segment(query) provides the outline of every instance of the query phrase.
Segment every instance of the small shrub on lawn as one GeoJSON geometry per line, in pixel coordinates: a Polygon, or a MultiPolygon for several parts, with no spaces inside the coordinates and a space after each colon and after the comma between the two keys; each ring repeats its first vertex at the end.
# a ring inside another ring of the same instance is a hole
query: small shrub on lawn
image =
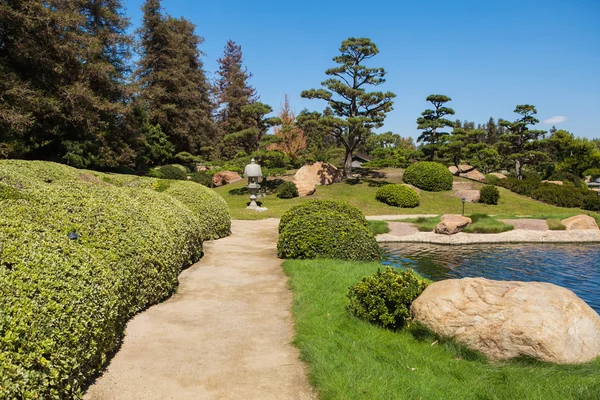
{"type": "Polygon", "coordinates": [[[287,221],[280,233],[277,246],[278,256],[282,258],[303,259],[323,258],[347,260],[361,260],[365,261],[380,260],[381,256],[380,250],[374,236],[365,223],[349,216],[345,213],[332,209],[315,208],[310,212],[305,212],[287,221]]]}
{"type": "Polygon", "coordinates": [[[150,171],[148,175],[152,177],[164,179],[179,180],[187,180],[187,175],[183,168],[173,165],[166,165],[154,170],[150,171]]]}
{"type": "Polygon", "coordinates": [[[424,190],[436,192],[450,190],[452,189],[453,177],[452,173],[444,165],[434,162],[429,162],[418,162],[411,165],[405,170],[403,177],[403,181],[416,187],[424,190]]]}
{"type": "Polygon", "coordinates": [[[415,190],[407,186],[396,184],[383,185],[378,189],[375,196],[377,200],[386,204],[397,207],[408,208],[418,207],[420,201],[419,196],[415,190]]]}
{"type": "Polygon", "coordinates": [[[277,189],[277,197],[283,199],[287,199],[297,197],[299,196],[298,188],[294,182],[286,181],[281,184],[277,189]]]}
{"type": "Polygon", "coordinates": [[[291,208],[281,216],[279,227],[279,233],[281,233],[287,224],[293,219],[298,218],[326,211],[334,211],[345,215],[349,218],[358,222],[366,227],[367,227],[367,222],[362,212],[355,207],[345,202],[337,200],[310,200],[291,208]]]}
{"type": "Polygon", "coordinates": [[[348,296],[350,303],[346,308],[350,313],[360,319],[393,330],[398,330],[402,328],[410,316],[410,307],[412,303],[423,291],[428,284],[416,275],[412,270],[396,271],[388,266],[384,272],[380,270],[374,275],[365,277],[349,289],[348,296]]]}
{"type": "Polygon", "coordinates": [[[491,185],[485,185],[480,190],[480,202],[490,205],[497,205],[500,197],[500,192],[495,186],[491,185]]]}

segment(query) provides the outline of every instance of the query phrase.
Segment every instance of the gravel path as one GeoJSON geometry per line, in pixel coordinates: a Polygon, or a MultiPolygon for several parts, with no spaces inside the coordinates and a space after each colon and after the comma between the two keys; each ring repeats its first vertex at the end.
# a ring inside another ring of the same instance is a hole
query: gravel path
{"type": "Polygon", "coordinates": [[[504,220],[500,220],[503,222],[510,225],[513,225],[515,229],[534,230],[539,231],[545,231],[549,230],[546,220],[540,219],[508,219],[504,220]]]}
{"type": "Polygon", "coordinates": [[[418,228],[414,224],[410,223],[400,222],[388,222],[389,231],[389,235],[398,236],[404,236],[414,234],[419,232],[418,228]]]}
{"type": "Polygon", "coordinates": [[[202,260],[181,274],[179,290],[170,299],[139,314],[129,322],[123,344],[103,375],[89,389],[84,398],[90,400],[121,399],[125,400],[142,399],[309,399],[317,398],[308,382],[305,366],[299,359],[299,351],[290,344],[294,333],[291,313],[292,295],[288,287],[288,280],[281,268],[281,261],[275,255],[278,219],[257,221],[233,221],[231,236],[205,244],[205,255],[202,260]]]}

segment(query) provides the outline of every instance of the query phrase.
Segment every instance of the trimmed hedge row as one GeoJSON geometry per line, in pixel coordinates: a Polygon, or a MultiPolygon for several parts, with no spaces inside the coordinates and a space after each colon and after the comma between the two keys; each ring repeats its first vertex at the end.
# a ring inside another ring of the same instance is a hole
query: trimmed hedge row
{"type": "Polygon", "coordinates": [[[393,184],[389,184],[381,187],[377,190],[375,197],[379,201],[392,206],[406,208],[413,208],[419,206],[420,200],[418,193],[413,189],[405,185],[393,184]]]}
{"type": "Polygon", "coordinates": [[[403,177],[403,181],[423,190],[435,192],[440,191],[452,190],[453,176],[446,166],[439,163],[426,161],[412,164],[405,170],[403,177]]]}
{"type": "Polygon", "coordinates": [[[330,201],[320,201],[316,200],[304,203],[289,210],[282,217],[279,228],[280,232],[277,246],[278,256],[282,258],[305,259],[321,258],[370,261],[381,259],[380,249],[373,234],[368,228],[364,216],[355,208],[342,202],[334,202],[337,208],[333,207],[330,201]]]}
{"type": "MultiPolygon", "coordinates": [[[[204,236],[218,237],[229,230],[222,227],[210,232],[205,229],[203,210],[218,212],[219,202],[212,211],[213,196],[208,195],[203,199],[207,204],[204,209],[191,210],[175,197],[154,190],[125,185],[121,187],[106,183],[102,178],[119,180],[123,178],[78,170],[62,165],[46,162],[0,161],[0,398],[79,398],[87,381],[104,366],[108,355],[118,347],[126,322],[136,313],[168,297],[176,289],[179,271],[200,259],[204,236]],[[71,241],[67,235],[74,231],[80,238],[71,241]]],[[[210,190],[190,182],[205,191],[210,190]]]]}

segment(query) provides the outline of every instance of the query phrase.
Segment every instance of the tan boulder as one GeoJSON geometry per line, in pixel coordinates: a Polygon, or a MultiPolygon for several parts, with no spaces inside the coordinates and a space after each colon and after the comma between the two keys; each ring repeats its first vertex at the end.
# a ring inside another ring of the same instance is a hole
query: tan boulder
{"type": "Polygon", "coordinates": [[[300,197],[310,196],[310,195],[314,194],[316,190],[316,186],[313,183],[305,181],[294,181],[297,187],[299,194],[300,197]]]}
{"type": "MultiPolygon", "coordinates": [[[[465,173],[460,173],[459,176],[465,178],[485,183],[486,181],[485,176],[480,172],[476,169],[474,169],[470,171],[465,173]]],[[[455,176],[458,170],[455,166],[452,166],[448,167],[449,171],[455,176]]],[[[473,168],[472,166],[464,164],[465,165],[460,165],[460,170],[463,171],[473,168]]]]}
{"type": "Polygon", "coordinates": [[[450,235],[458,233],[473,222],[470,218],[459,215],[451,214],[446,214],[441,217],[441,222],[437,225],[435,229],[435,233],[439,234],[443,234],[450,235]]]}
{"type": "Polygon", "coordinates": [[[229,171],[221,171],[217,173],[216,173],[213,178],[213,184],[217,187],[229,184],[235,182],[236,182],[242,179],[238,173],[237,172],[229,171]]]}
{"type": "Polygon", "coordinates": [[[562,181],[553,181],[543,180],[542,183],[545,183],[558,185],[562,185],[565,183],[562,181]]]}
{"type": "Polygon", "coordinates": [[[591,307],[569,290],[549,283],[533,282],[495,281],[482,278],[467,278],[441,281],[431,284],[411,305],[411,315],[414,321],[424,324],[442,337],[452,337],[469,348],[482,352],[492,360],[505,360],[522,356],[533,357],[546,362],[561,363],[582,363],[590,361],[600,356],[600,317],[591,307]]]}
{"type": "Polygon", "coordinates": [[[297,171],[294,177],[294,180],[299,182],[301,181],[313,183],[315,185],[329,185],[335,183],[341,182],[342,179],[340,171],[334,166],[330,164],[321,162],[317,162],[312,164],[306,164],[297,171]]]}
{"type": "Polygon", "coordinates": [[[504,174],[496,172],[495,172],[488,174],[494,176],[500,179],[507,179],[507,176],[504,174]]]}
{"type": "Polygon", "coordinates": [[[479,202],[480,198],[480,191],[478,190],[458,190],[454,195],[454,197],[459,197],[457,198],[463,199],[467,202],[475,203],[479,202]]]}
{"type": "Polygon", "coordinates": [[[566,228],[568,230],[598,230],[599,228],[595,219],[587,215],[578,215],[562,220],[561,222],[566,228]]]}

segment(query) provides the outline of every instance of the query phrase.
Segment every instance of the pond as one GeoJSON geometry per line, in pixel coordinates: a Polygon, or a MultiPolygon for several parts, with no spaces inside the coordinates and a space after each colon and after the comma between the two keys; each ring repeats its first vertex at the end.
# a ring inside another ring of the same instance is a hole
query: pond
{"type": "Polygon", "coordinates": [[[482,277],[495,280],[509,280],[549,282],[570,289],[600,314],[600,245],[596,244],[528,244],[510,245],[504,244],[492,245],[446,246],[427,244],[392,243],[384,245],[384,265],[412,268],[422,275],[435,281],[445,279],[471,277],[482,277]]]}

